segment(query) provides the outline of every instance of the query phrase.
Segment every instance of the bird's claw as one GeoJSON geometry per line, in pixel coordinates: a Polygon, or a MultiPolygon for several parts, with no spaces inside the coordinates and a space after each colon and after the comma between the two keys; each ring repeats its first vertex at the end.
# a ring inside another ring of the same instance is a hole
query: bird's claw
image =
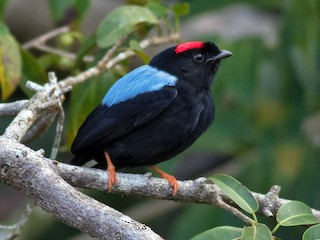
{"type": "Polygon", "coordinates": [[[172,195],[175,196],[178,189],[178,183],[175,177],[171,175],[168,174],[167,178],[165,178],[169,183],[172,188],[172,195]]]}
{"type": "Polygon", "coordinates": [[[109,166],[107,170],[108,172],[108,192],[111,192],[113,185],[116,185],[118,183],[117,174],[115,171],[115,169],[111,167],[109,169],[109,166]]]}
{"type": "Polygon", "coordinates": [[[168,181],[168,182],[172,188],[172,195],[175,196],[178,189],[178,183],[175,177],[171,175],[164,172],[161,175],[162,178],[168,181]]]}
{"type": "Polygon", "coordinates": [[[179,186],[178,187],[178,183],[175,177],[163,171],[157,167],[155,166],[151,166],[152,169],[156,172],[164,179],[166,179],[172,188],[172,195],[175,196],[179,186]]]}

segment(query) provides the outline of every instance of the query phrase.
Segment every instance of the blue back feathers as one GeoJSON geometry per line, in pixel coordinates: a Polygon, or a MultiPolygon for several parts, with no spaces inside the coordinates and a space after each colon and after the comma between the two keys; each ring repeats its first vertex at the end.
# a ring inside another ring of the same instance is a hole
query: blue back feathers
{"type": "Polygon", "coordinates": [[[131,99],[140,94],[148,92],[156,91],[166,86],[175,86],[177,81],[177,77],[166,72],[158,69],[149,65],[144,65],[130,72],[121,78],[111,87],[102,100],[102,104],[109,107],[115,104],[131,99]]]}

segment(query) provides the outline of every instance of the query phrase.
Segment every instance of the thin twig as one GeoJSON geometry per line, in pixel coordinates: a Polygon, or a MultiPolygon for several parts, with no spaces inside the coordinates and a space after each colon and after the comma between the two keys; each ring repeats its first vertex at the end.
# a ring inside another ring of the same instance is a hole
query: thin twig
{"type": "Polygon", "coordinates": [[[46,110],[41,113],[41,114],[32,126],[31,126],[23,137],[21,141],[21,142],[25,143],[29,143],[33,141],[35,139],[39,137],[44,133],[47,131],[54,121],[56,117],[57,113],[57,112],[50,109],[51,110],[46,110]]]}
{"type": "MultiPolygon", "coordinates": [[[[58,109],[59,115],[56,128],[56,133],[52,149],[50,157],[51,159],[55,159],[57,156],[60,144],[62,134],[63,130],[63,126],[65,117],[64,110],[62,104],[65,98],[62,92],[58,89],[57,88],[54,92],[55,96],[56,94],[57,104],[56,109],[58,109]]],[[[49,84],[56,85],[58,81],[58,80],[54,72],[49,72],[48,74],[49,84]]]]}
{"type": "Polygon", "coordinates": [[[64,122],[65,116],[63,107],[61,101],[59,101],[59,115],[56,128],[56,133],[54,141],[51,152],[50,159],[56,159],[58,152],[60,144],[63,131],[64,122]]]}
{"type": "Polygon", "coordinates": [[[229,212],[246,223],[249,224],[253,224],[255,221],[244,214],[238,209],[223,201],[221,197],[217,196],[217,206],[218,206],[223,209],[229,212]]]}
{"type": "Polygon", "coordinates": [[[110,48],[102,59],[96,65],[98,69],[100,69],[101,72],[105,71],[107,69],[106,65],[111,59],[113,55],[117,50],[125,41],[127,39],[128,35],[126,35],[120,39],[117,43],[110,48]]]}
{"type": "Polygon", "coordinates": [[[32,47],[37,47],[38,45],[42,45],[50,39],[51,39],[64,33],[66,33],[70,31],[70,26],[64,26],[57,28],[42,35],[23,44],[22,47],[22,48],[27,49],[34,48],[32,47]]]}
{"type": "MultiPolygon", "coordinates": [[[[150,38],[145,39],[141,41],[140,46],[143,50],[144,49],[153,45],[158,45],[170,42],[176,42],[180,40],[180,36],[179,33],[175,32],[167,36],[163,36],[159,37],[158,36],[150,38]]],[[[106,68],[109,69],[116,64],[130,57],[135,55],[134,51],[133,51],[130,49],[126,51],[119,54],[110,61],[107,63],[106,68]]]]}
{"type": "Polygon", "coordinates": [[[59,85],[62,90],[65,86],[72,86],[80,83],[90,78],[98,75],[107,70],[106,63],[111,60],[111,57],[123,43],[126,40],[127,36],[126,36],[121,39],[111,48],[107,51],[105,55],[97,64],[97,65],[85,71],[74,77],[69,77],[64,80],[60,81],[59,85]]]}
{"type": "Polygon", "coordinates": [[[0,229],[3,230],[8,230],[10,233],[9,232],[7,236],[5,236],[4,240],[13,240],[21,234],[21,230],[29,218],[30,215],[33,209],[33,206],[29,205],[31,204],[28,204],[25,211],[16,224],[9,226],[4,226],[0,225],[0,229]]]}
{"type": "Polygon", "coordinates": [[[40,85],[37,83],[31,81],[27,81],[25,87],[34,92],[42,91],[44,88],[42,85],[40,85]]]}
{"type": "Polygon", "coordinates": [[[28,100],[20,100],[10,103],[1,103],[0,106],[0,117],[14,116],[18,114],[24,107],[26,107],[28,100]]]}
{"type": "MultiPolygon", "coordinates": [[[[56,55],[73,60],[76,60],[77,56],[75,53],[73,53],[56,48],[44,44],[40,44],[33,47],[43,51],[44,52],[51,53],[55,55],[56,55]]],[[[85,62],[91,62],[94,60],[93,56],[85,56],[81,59],[85,62]]]]}
{"type": "MultiPolygon", "coordinates": [[[[58,28],[48,32],[34,39],[27,42],[22,45],[22,48],[27,49],[35,48],[44,52],[51,53],[62,57],[67,58],[74,60],[77,58],[76,54],[74,53],[69,52],[53,47],[50,46],[46,44],[47,41],[71,30],[71,26],[65,26],[58,28]]],[[[83,56],[83,61],[87,62],[91,62],[93,61],[93,57],[91,56],[83,56]]]]}
{"type": "Polygon", "coordinates": [[[55,94],[54,94],[57,88],[55,84],[46,84],[30,99],[26,107],[20,111],[18,115],[14,119],[8,126],[5,131],[3,135],[7,138],[16,141],[20,142],[26,134],[27,132],[34,124],[46,111],[50,111],[50,109],[57,109],[58,101],[59,97],[55,94]]]}
{"type": "MultiPolygon", "coordinates": [[[[73,86],[83,82],[84,81],[88,79],[98,75],[114,66],[118,63],[126,59],[135,55],[135,53],[131,50],[127,50],[125,51],[120,53],[113,58],[112,59],[110,58],[107,62],[104,59],[100,60],[104,63],[106,62],[104,69],[102,69],[96,66],[92,67],[76,76],[66,78],[58,83],[61,89],[63,89],[68,86],[73,86]]],[[[168,42],[173,42],[178,41],[180,37],[178,33],[173,33],[167,36],[157,37],[148,38],[142,41],[140,45],[142,49],[144,49],[152,45],[156,45],[161,44],[168,42]]],[[[112,48],[106,53],[106,57],[108,55],[113,55],[116,50],[116,49],[112,48]]]]}

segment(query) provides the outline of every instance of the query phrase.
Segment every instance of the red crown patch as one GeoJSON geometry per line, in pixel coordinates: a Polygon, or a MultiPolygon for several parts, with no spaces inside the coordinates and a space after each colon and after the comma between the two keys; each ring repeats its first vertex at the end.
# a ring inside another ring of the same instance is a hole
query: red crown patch
{"type": "Polygon", "coordinates": [[[175,53],[178,54],[184,52],[188,50],[193,49],[203,48],[205,44],[204,42],[196,41],[192,42],[188,42],[182,43],[177,45],[175,49],[175,53]]]}

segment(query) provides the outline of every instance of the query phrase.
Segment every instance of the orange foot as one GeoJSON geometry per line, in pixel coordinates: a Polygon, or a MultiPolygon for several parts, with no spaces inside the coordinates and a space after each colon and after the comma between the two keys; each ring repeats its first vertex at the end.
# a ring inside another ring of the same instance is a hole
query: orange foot
{"type": "Polygon", "coordinates": [[[105,158],[107,163],[108,179],[108,192],[111,192],[112,188],[112,186],[118,183],[117,177],[117,173],[115,171],[115,167],[112,162],[109,154],[107,153],[109,152],[104,152],[105,158]]]}
{"type": "Polygon", "coordinates": [[[167,180],[172,188],[172,194],[174,197],[178,189],[178,183],[175,177],[163,171],[157,167],[155,166],[151,166],[151,168],[163,178],[167,180]]]}

